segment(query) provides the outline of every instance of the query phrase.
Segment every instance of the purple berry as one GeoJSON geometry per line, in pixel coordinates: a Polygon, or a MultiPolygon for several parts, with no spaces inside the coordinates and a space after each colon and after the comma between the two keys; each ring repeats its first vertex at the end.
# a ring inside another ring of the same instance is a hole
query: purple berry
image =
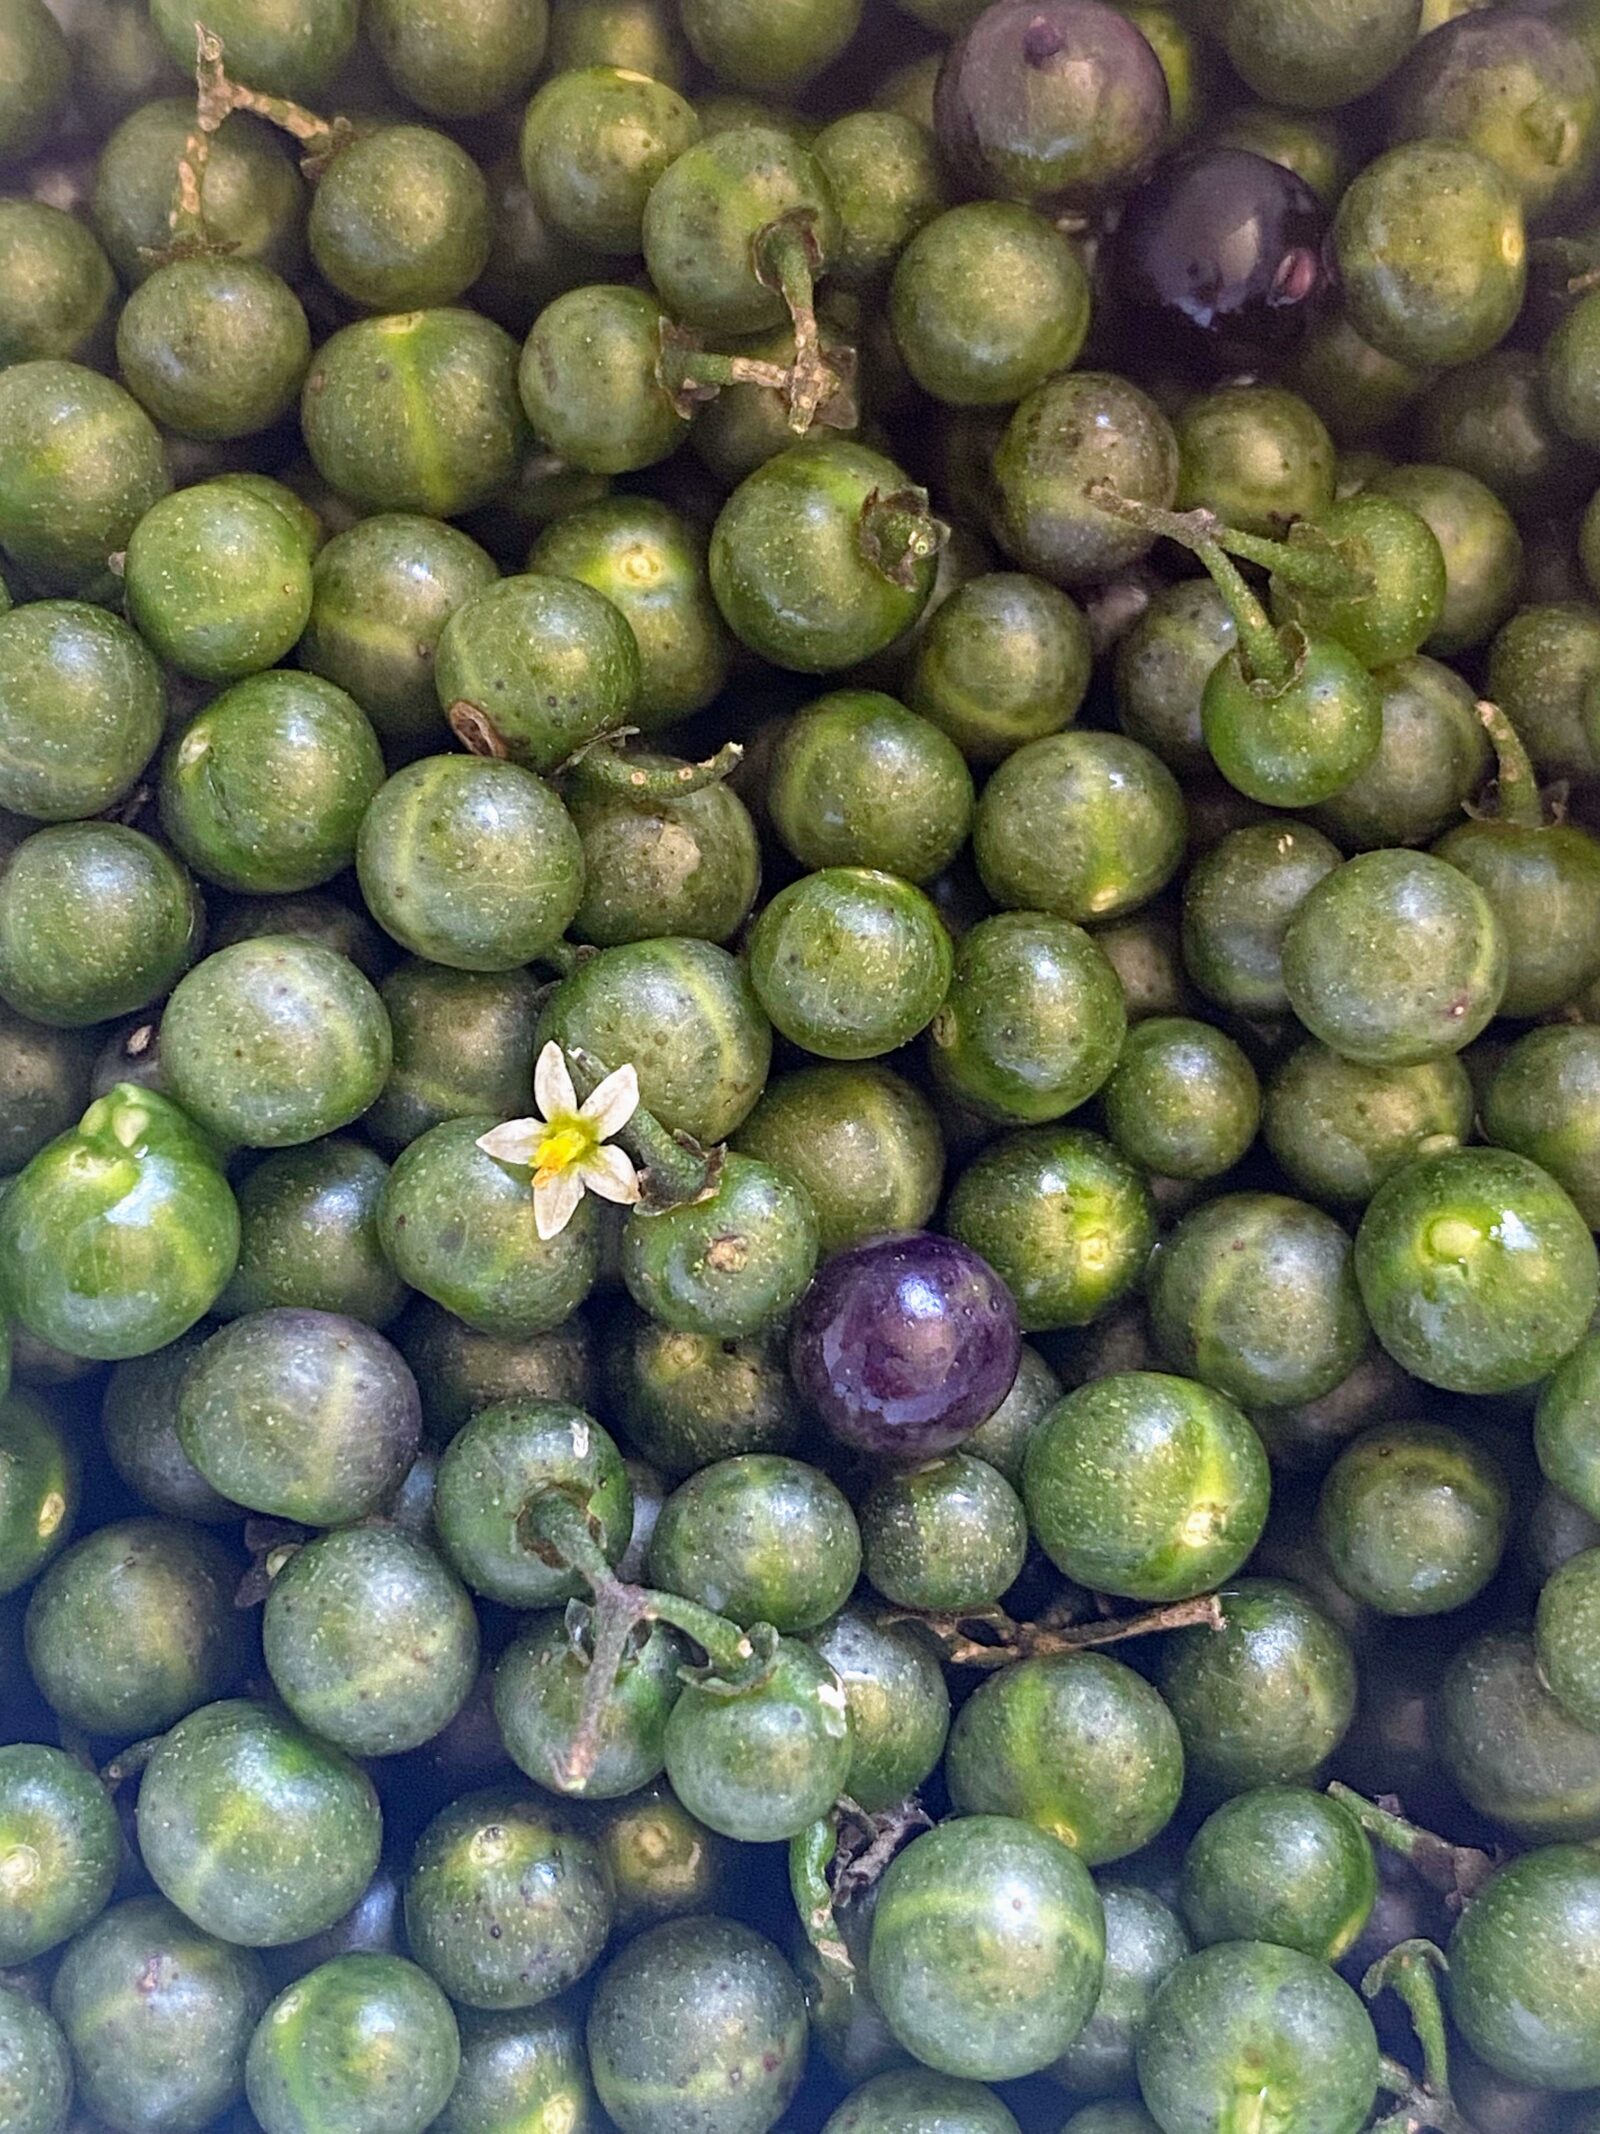
{"type": "Polygon", "coordinates": [[[1314,194],[1294,172],[1246,149],[1216,148],[1178,158],[1129,199],[1114,244],[1110,279],[1132,312],[1135,329],[1142,337],[1155,327],[1175,355],[1199,356],[1223,367],[1248,366],[1267,350],[1293,345],[1332,287],[1325,255],[1326,217],[1314,194]]]}
{"type": "Polygon", "coordinates": [[[796,1316],[790,1356],[799,1390],[836,1436],[863,1452],[897,1460],[918,1460],[950,1449],[993,1413],[1014,1383],[1022,1343],[1016,1306],[1003,1281],[983,1258],[950,1238],[922,1231],[878,1238],[838,1254],[824,1264],[796,1316]]]}
{"type": "Polygon", "coordinates": [[[1141,179],[1163,149],[1171,119],[1166,77],[1152,46],[1126,18],[1101,0],[996,0],[951,48],[938,78],[934,113],[940,144],[952,164],[976,191],[1048,208],[1080,205],[1121,193],[1141,179]]]}

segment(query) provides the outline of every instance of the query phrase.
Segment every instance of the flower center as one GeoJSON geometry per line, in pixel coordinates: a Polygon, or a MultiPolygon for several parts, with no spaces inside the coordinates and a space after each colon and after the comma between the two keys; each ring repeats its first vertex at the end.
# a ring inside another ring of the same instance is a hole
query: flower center
{"type": "Polygon", "coordinates": [[[534,1152],[534,1168],[537,1176],[545,1178],[561,1175],[593,1153],[598,1145],[598,1137],[589,1122],[573,1117],[549,1123],[534,1152]]]}

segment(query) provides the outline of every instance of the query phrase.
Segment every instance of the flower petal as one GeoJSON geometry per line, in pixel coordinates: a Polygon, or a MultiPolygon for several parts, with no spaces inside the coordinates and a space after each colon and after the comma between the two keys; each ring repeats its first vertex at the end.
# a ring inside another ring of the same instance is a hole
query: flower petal
{"type": "Polygon", "coordinates": [[[640,1199],[640,1188],[635,1168],[625,1153],[615,1146],[601,1146],[580,1161],[576,1168],[585,1187],[606,1200],[630,1206],[640,1199]]]}
{"type": "Polygon", "coordinates": [[[555,1121],[559,1116],[575,1114],[578,1109],[577,1096],[564,1055],[559,1045],[550,1040],[541,1050],[534,1070],[534,1091],[536,1103],[546,1121],[555,1121]]]}
{"type": "Polygon", "coordinates": [[[583,1182],[575,1169],[553,1174],[543,1174],[535,1181],[534,1194],[535,1227],[540,1240],[550,1241],[565,1229],[583,1196],[583,1182]]]}
{"type": "Polygon", "coordinates": [[[525,1118],[501,1124],[478,1138],[476,1145],[496,1160],[513,1165],[527,1167],[532,1165],[536,1148],[544,1132],[544,1122],[537,1118],[525,1118]]]}
{"type": "Polygon", "coordinates": [[[613,1137],[638,1109],[640,1096],[636,1069],[630,1064],[625,1064],[606,1076],[582,1106],[580,1115],[594,1127],[600,1140],[613,1137]]]}

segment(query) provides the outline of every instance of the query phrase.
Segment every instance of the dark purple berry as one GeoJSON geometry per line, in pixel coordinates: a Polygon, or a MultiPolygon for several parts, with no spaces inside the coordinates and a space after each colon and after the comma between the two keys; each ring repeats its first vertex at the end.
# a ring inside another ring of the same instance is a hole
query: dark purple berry
{"type": "Polygon", "coordinates": [[[1021,1347],[1017,1308],[1003,1281],[983,1258],[951,1239],[923,1231],[882,1237],[838,1254],[824,1264],[796,1316],[790,1356],[798,1388],[836,1436],[864,1452],[898,1460],[917,1460],[951,1449],[995,1410],[1015,1380],[1021,1347]]]}
{"type": "Polygon", "coordinates": [[[1165,143],[1171,116],[1166,77],[1150,42],[1121,14],[1100,0],[996,0],[951,48],[938,79],[934,112],[941,147],[953,166],[977,192],[1051,208],[1079,205],[1123,192],[1145,175],[1165,143]]]}
{"type": "Polygon", "coordinates": [[[1294,171],[1247,150],[1217,147],[1176,159],[1128,201],[1115,241],[1110,275],[1141,337],[1157,327],[1176,356],[1198,356],[1226,369],[1250,364],[1265,350],[1282,349],[1297,340],[1329,291],[1332,279],[1323,250],[1327,219],[1313,192],[1294,171]]]}

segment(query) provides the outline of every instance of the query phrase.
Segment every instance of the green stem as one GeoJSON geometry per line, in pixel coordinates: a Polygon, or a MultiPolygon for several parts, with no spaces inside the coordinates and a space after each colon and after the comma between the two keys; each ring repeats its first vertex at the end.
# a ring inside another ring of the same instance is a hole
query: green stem
{"type": "Polygon", "coordinates": [[[232,80],[226,73],[223,41],[214,33],[197,23],[198,70],[203,110],[209,108],[219,113],[215,125],[233,111],[246,111],[292,136],[305,150],[305,163],[319,169],[353,132],[344,118],[326,120],[288,99],[269,95],[232,80]]]}
{"type": "Polygon", "coordinates": [[[634,1632],[642,1624],[659,1620],[681,1631],[704,1651],[713,1674],[735,1682],[752,1675],[767,1649],[737,1624],[681,1596],[628,1584],[617,1577],[592,1528],[584,1507],[568,1492],[553,1485],[533,1492],[518,1514],[518,1535],[547,1565],[573,1570],[589,1587],[594,1600],[590,1626],[591,1651],[579,1720],[566,1762],[566,1781],[579,1789],[591,1774],[600,1749],[607,1704],[634,1632]]]}
{"type": "Polygon", "coordinates": [[[1372,1840],[1406,1859],[1429,1885],[1448,1896],[1465,1900],[1493,1873],[1494,1860],[1475,1848],[1457,1846],[1377,1804],[1339,1782],[1331,1782],[1326,1789],[1330,1797],[1344,1804],[1372,1840]]]}
{"type": "Polygon", "coordinates": [[[1105,482],[1090,487],[1089,496],[1099,509],[1191,550],[1214,581],[1236,625],[1241,663],[1247,678],[1281,689],[1292,679],[1294,662],[1281,634],[1271,622],[1265,609],[1226,551],[1233,539],[1209,511],[1176,512],[1126,498],[1105,482]]]}
{"type": "Polygon", "coordinates": [[[837,387],[835,377],[823,354],[815,308],[815,274],[822,261],[810,209],[800,209],[780,218],[758,234],[753,249],[757,277],[782,297],[790,316],[796,350],[786,386],[790,428],[802,435],[810,429],[821,406],[837,387]]]}
{"type": "Polygon", "coordinates": [[[697,763],[673,761],[646,764],[611,745],[591,748],[573,761],[568,775],[572,783],[597,794],[651,805],[687,796],[722,782],[735,770],[745,754],[741,744],[729,742],[709,758],[697,763]]]}
{"type": "MultiPolygon", "coordinates": [[[[714,1189],[722,1167],[721,1151],[706,1151],[690,1140],[672,1133],[641,1106],[614,1137],[642,1174],[641,1213],[656,1213],[702,1199],[714,1189]]],[[[568,1049],[566,1055],[580,1099],[586,1099],[609,1073],[605,1064],[581,1047],[568,1049]]]]}
{"type": "Polygon", "coordinates": [[[803,1829],[789,1843],[789,1868],[791,1891],[806,1937],[827,1972],[842,1983],[854,1984],[856,1970],[835,1919],[832,1889],[826,1873],[838,1850],[837,1816],[831,1813],[803,1829]]]}
{"type": "Polygon", "coordinates": [[[1448,1965],[1441,1949],[1425,1939],[1409,1939],[1394,1946],[1365,1972],[1361,1988],[1366,1999],[1375,2000],[1387,1989],[1393,1989],[1406,2005],[1423,2052],[1425,2089],[1435,2098],[1448,2105],[1451,2099],[1446,2028],[1438,1987],[1438,1977],[1447,1973],[1448,1965]]]}
{"type": "Polygon", "coordinates": [[[904,1610],[892,1611],[886,1620],[919,1623],[939,1641],[948,1664],[995,1669],[1028,1658],[1099,1649],[1133,1639],[1191,1628],[1222,1629],[1225,1618],[1216,1594],[1164,1605],[1135,1615],[1065,1626],[1014,1621],[999,1608],[944,1614],[904,1610]],[[970,1634],[980,1629],[991,1632],[989,1638],[970,1634]]]}
{"type": "Polygon", "coordinates": [[[1533,765],[1525,746],[1508,717],[1499,706],[1488,700],[1478,701],[1477,713],[1490,739],[1497,761],[1496,820],[1521,828],[1544,828],[1544,815],[1533,765]]]}

